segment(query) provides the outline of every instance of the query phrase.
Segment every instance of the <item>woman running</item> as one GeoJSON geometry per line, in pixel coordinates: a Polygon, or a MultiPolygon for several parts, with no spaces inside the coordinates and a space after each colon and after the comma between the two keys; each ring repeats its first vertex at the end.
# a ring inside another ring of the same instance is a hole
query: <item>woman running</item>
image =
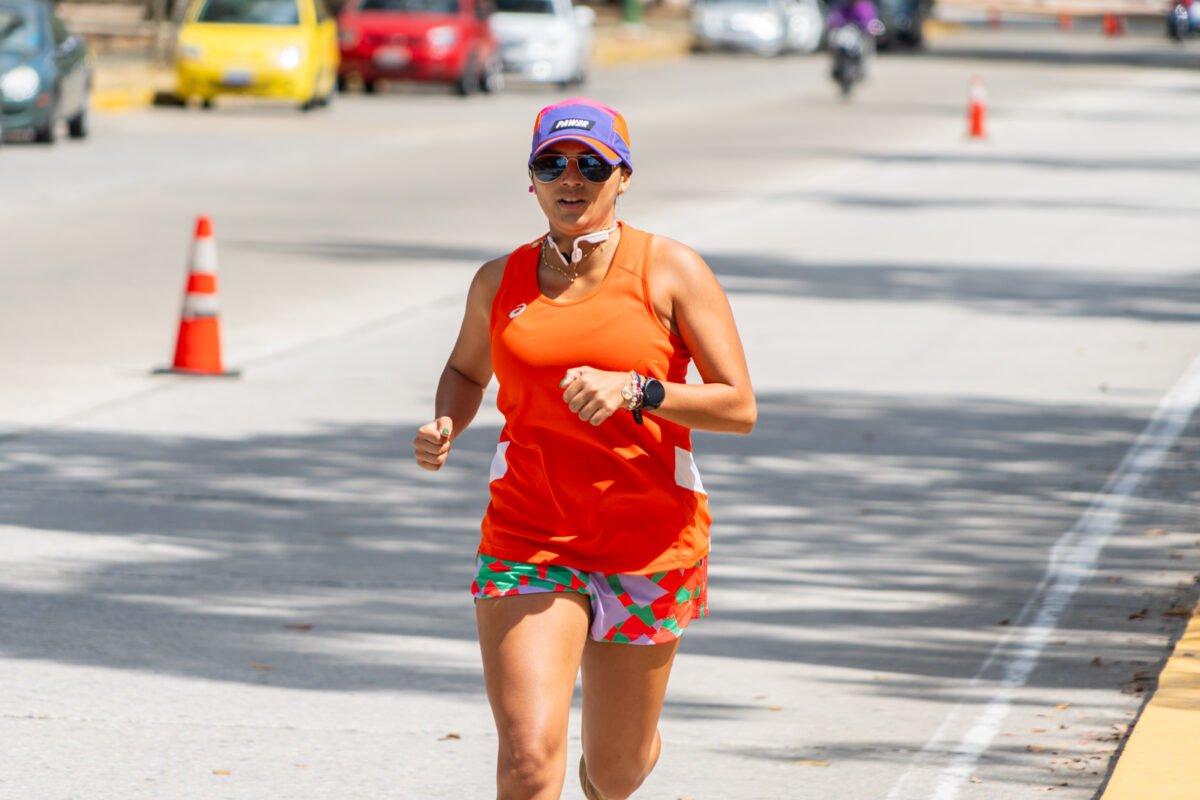
{"type": "Polygon", "coordinates": [[[536,119],[527,170],[550,232],[481,267],[470,286],[464,320],[437,389],[435,420],[419,428],[414,444],[417,464],[438,471],[478,410],[493,374],[499,383],[497,404],[505,420],[491,469],[490,494],[472,583],[486,688],[498,731],[497,796],[502,800],[540,800],[560,797],[565,776],[569,709],[577,676],[582,668],[583,701],[581,783],[588,800],[621,800],[633,794],[655,766],[661,749],[658,722],[671,667],[683,632],[692,619],[706,614],[710,514],[707,498],[691,453],[690,430],[749,433],[757,413],[745,358],[727,298],[707,264],[688,247],[616,221],[616,201],[629,187],[633,170],[626,122],[617,111],[589,99],[574,99],[544,108],[536,119]],[[685,382],[692,361],[703,383],[685,382]]]}

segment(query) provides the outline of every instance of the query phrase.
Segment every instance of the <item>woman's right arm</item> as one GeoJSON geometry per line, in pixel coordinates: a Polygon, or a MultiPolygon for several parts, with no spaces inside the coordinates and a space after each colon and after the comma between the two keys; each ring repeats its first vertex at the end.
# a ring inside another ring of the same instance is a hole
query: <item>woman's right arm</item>
{"type": "Polygon", "coordinates": [[[440,378],[435,399],[435,420],[420,427],[414,440],[414,454],[417,464],[426,470],[435,471],[441,468],[449,453],[452,441],[467,428],[477,413],[493,373],[490,355],[490,314],[494,298],[502,277],[506,258],[499,258],[484,264],[476,274],[469,290],[465,311],[457,340],[440,378]]]}

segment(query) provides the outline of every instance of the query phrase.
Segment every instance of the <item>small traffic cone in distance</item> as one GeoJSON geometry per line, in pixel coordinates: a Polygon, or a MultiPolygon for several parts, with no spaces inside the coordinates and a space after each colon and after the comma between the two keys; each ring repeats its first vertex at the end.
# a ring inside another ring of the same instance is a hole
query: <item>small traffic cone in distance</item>
{"type": "Polygon", "coordinates": [[[970,138],[977,139],[986,138],[986,105],[987,97],[986,88],[981,78],[976,76],[971,79],[969,89],[968,118],[968,134],[970,138]]]}
{"type": "Polygon", "coordinates": [[[236,376],[238,372],[225,370],[222,363],[218,311],[216,246],[210,218],[201,214],[197,219],[188,266],[189,270],[174,357],[172,367],[157,372],[220,376],[236,376]]]}
{"type": "Polygon", "coordinates": [[[1124,22],[1123,18],[1115,14],[1104,14],[1103,19],[1102,26],[1104,34],[1110,36],[1117,36],[1124,33],[1124,22]]]}

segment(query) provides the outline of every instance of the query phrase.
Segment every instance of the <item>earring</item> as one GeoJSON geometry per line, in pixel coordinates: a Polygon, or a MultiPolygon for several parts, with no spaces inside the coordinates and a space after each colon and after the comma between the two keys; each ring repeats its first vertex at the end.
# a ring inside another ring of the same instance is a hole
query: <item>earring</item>
{"type": "Polygon", "coordinates": [[[531,184],[528,188],[528,192],[530,193],[534,193],[535,191],[534,186],[531,184]]]}

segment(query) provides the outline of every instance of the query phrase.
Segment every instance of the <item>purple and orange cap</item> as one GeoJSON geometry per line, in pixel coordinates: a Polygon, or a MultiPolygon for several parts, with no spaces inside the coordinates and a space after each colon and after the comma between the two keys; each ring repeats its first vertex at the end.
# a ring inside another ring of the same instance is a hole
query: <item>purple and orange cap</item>
{"type": "Polygon", "coordinates": [[[614,109],[589,98],[573,98],[545,107],[539,112],[535,121],[529,162],[553,143],[566,140],[579,142],[592,148],[608,162],[613,165],[623,164],[632,172],[632,166],[628,127],[622,115],[614,109]]]}

